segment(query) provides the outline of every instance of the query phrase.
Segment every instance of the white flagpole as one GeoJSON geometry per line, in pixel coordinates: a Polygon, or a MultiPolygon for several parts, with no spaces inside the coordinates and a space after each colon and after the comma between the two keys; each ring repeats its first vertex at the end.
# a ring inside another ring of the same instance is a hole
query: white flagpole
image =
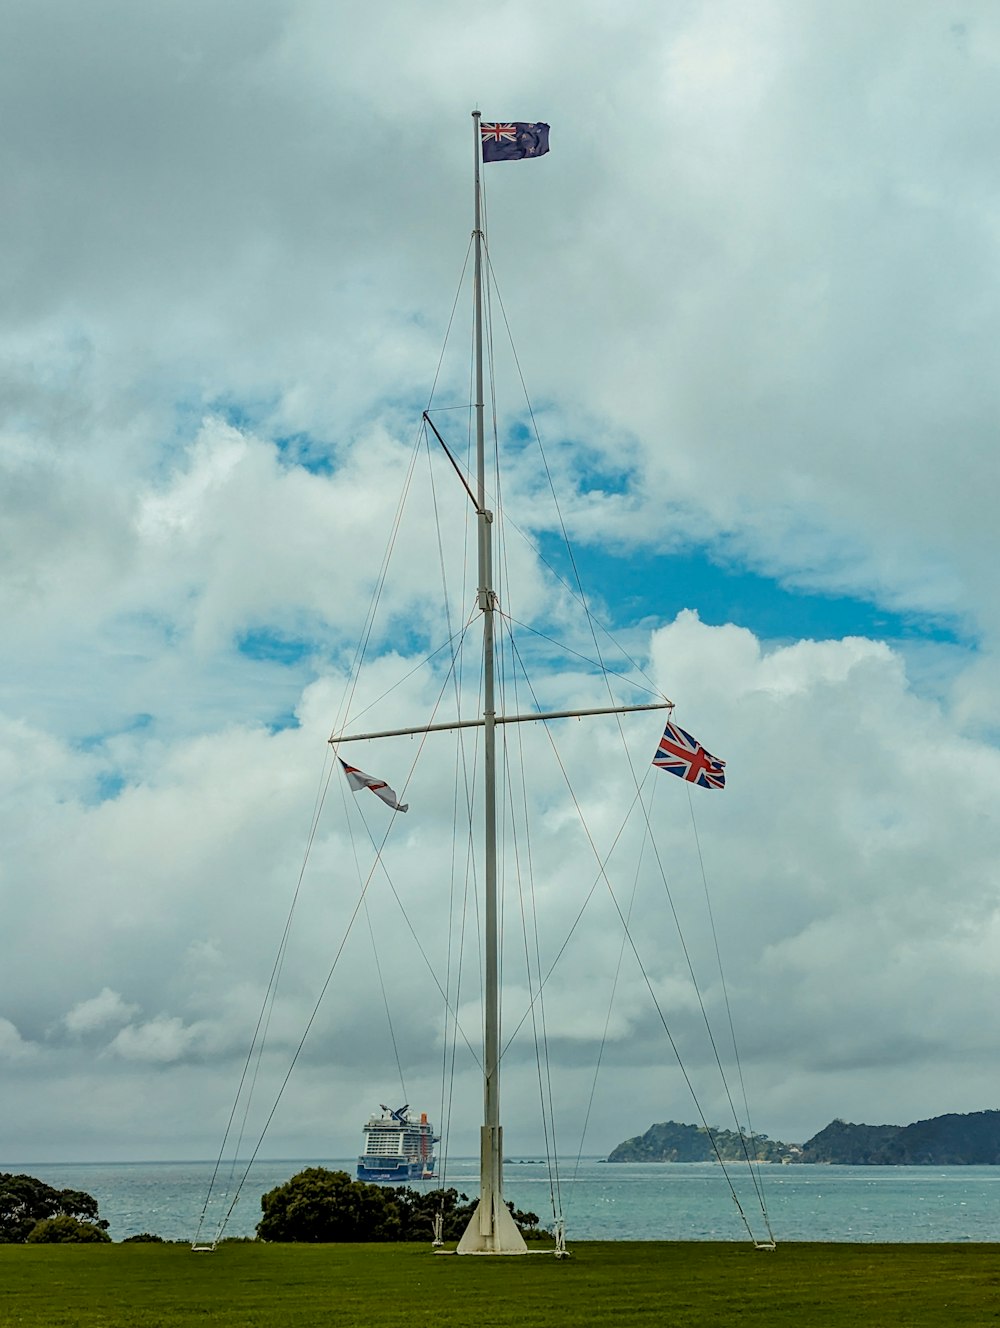
{"type": "Polygon", "coordinates": [[[499,948],[496,864],[496,798],[494,614],[496,597],[492,584],[492,513],[486,509],[483,341],[482,221],[480,177],[481,149],[480,111],[473,111],[475,182],[474,218],[475,336],[475,404],[477,467],[478,561],[478,604],[483,614],[484,734],[485,941],[484,1122],[481,1132],[480,1201],[458,1246],[458,1253],[526,1254],[526,1244],[503,1200],[502,1161],[502,1128],[500,1122],[499,1074],[499,948]]]}

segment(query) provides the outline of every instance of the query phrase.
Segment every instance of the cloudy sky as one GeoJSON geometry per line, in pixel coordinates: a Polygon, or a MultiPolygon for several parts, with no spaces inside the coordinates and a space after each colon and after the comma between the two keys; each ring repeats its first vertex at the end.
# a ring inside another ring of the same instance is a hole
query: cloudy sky
{"type": "MultiPolygon", "coordinates": [[[[726,1020],[706,903],[706,880],[754,1126],[782,1139],[804,1140],[835,1116],[876,1123],[996,1107],[1000,1008],[1000,622],[996,561],[1000,13],[982,0],[785,0],[469,5],[250,0],[137,5],[133,0],[1,3],[0,582],[5,637],[0,692],[2,1162],[216,1156],[293,899],[297,898],[259,1082],[266,1113],[346,934],[346,942],[266,1142],[266,1156],[350,1156],[369,1110],[402,1096],[440,1118],[445,1022],[437,982],[454,992],[464,883],[455,884],[447,774],[455,746],[404,741],[350,748],[358,764],[408,789],[405,819],[329,784],[329,745],[411,461],[414,475],[354,706],[370,729],[426,720],[445,679],[440,662],[412,671],[473,608],[458,578],[443,616],[436,501],[449,553],[466,515],[450,471],[417,443],[471,233],[471,112],[552,124],[549,156],[487,169],[491,259],[579,570],[632,675],[640,668],[677,705],[676,718],[727,761],[727,791],[705,794],[647,770],[661,719],[629,718],[624,739],[656,821],[667,882],[622,865],[613,885],[709,1120],[731,1126],[677,938],[672,901],[712,1020],[726,1020]],[[387,855],[348,934],[372,851],[360,812],[387,855]]],[[[599,1154],[658,1119],[698,1119],[631,951],[600,881],[545,992],[561,1147],[576,1152],[605,1027],[608,1031],[584,1151],[599,1154]]],[[[522,396],[501,403],[512,533],[507,549],[511,615],[594,655],[541,555],[563,569],[522,396]]],[[[572,800],[532,729],[535,903],[543,970],[561,947],[595,880],[594,857],[571,841],[572,800]]],[[[555,734],[592,834],[606,852],[635,797],[614,724],[555,734]]],[[[532,1155],[542,1144],[534,1050],[521,1038],[510,1052],[503,1099],[509,1151],[532,1155]]],[[[604,686],[580,658],[538,646],[533,661],[541,704],[606,704],[604,686]]],[[[459,1041],[450,1147],[474,1152],[481,1104],[477,1067],[459,1041]]],[[[508,1028],[526,1009],[519,901],[506,902],[508,1028]]],[[[474,1038],[478,910],[468,898],[459,1013],[474,1038]]],[[[435,400],[454,405],[468,376],[468,345],[453,335],[435,400]]],[[[621,848],[642,839],[634,812],[621,848]]]]}

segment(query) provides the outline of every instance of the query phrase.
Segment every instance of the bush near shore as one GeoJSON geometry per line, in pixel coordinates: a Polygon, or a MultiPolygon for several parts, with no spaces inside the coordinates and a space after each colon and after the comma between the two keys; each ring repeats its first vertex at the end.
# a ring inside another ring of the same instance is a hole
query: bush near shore
{"type": "Polygon", "coordinates": [[[0,1173],[0,1244],[41,1243],[105,1243],[110,1241],[107,1231],[108,1222],[100,1218],[97,1201],[87,1193],[71,1189],[58,1190],[27,1174],[0,1173]]]}
{"type": "MultiPolygon", "coordinates": [[[[435,1218],[440,1221],[442,1240],[459,1240],[477,1205],[452,1187],[424,1193],[405,1186],[393,1187],[355,1181],[344,1171],[310,1166],[261,1197],[263,1216],[256,1229],[260,1240],[286,1242],[389,1242],[430,1241],[435,1231],[435,1218]]],[[[517,1210],[508,1202],[512,1216],[527,1240],[544,1236],[538,1227],[538,1214],[517,1210]]]]}

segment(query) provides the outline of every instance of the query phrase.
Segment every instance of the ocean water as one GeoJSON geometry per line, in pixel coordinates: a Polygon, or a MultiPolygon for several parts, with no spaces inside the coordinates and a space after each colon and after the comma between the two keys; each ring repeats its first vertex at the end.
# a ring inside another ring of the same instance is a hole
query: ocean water
{"type": "MultiPolygon", "coordinates": [[[[776,1241],[891,1242],[1000,1241],[1000,1167],[925,1167],[763,1166],[755,1169],[756,1187],[746,1166],[726,1165],[740,1207],[719,1164],[609,1164],[593,1159],[560,1161],[557,1179],[542,1162],[514,1159],[505,1166],[505,1194],[518,1208],[539,1214],[542,1226],[552,1227],[553,1201],[565,1218],[567,1244],[576,1240],[751,1240],[766,1241],[771,1231],[776,1241]]],[[[252,1236],[260,1214],[260,1196],[304,1167],[316,1164],[353,1173],[355,1159],[255,1162],[234,1206],[235,1182],[220,1168],[208,1208],[205,1204],[215,1164],[206,1162],[83,1164],[1,1164],[0,1170],[28,1173],[58,1188],[78,1188],[95,1196],[114,1240],[145,1231],[173,1240],[193,1240],[200,1228],[201,1239],[211,1241],[225,1218],[224,1236],[252,1236]]],[[[451,1186],[473,1197],[478,1192],[478,1159],[450,1160],[445,1174],[425,1187],[451,1186]]]]}

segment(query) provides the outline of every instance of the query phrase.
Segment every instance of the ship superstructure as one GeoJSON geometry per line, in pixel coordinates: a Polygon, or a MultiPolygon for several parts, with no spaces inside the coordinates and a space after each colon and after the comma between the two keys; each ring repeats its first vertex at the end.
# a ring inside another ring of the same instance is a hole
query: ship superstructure
{"type": "Polygon", "coordinates": [[[411,1119],[408,1103],[396,1110],[381,1104],[382,1116],[371,1115],[364,1129],[364,1150],[357,1163],[357,1180],[401,1183],[433,1176],[435,1163],[434,1144],[439,1141],[425,1113],[420,1113],[419,1120],[411,1119]]]}

